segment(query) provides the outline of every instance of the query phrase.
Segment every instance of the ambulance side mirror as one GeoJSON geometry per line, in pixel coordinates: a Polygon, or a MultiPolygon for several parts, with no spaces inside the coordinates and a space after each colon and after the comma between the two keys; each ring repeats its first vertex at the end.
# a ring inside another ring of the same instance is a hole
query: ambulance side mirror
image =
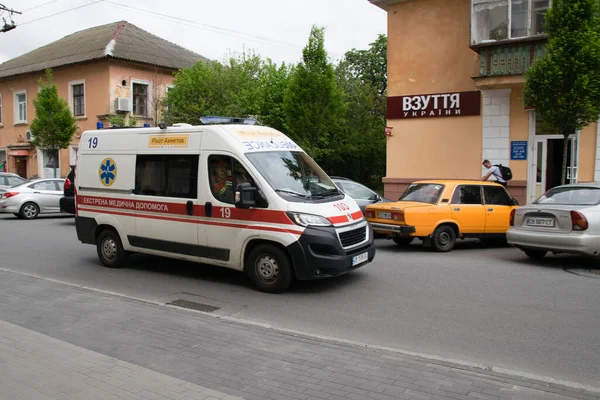
{"type": "Polygon", "coordinates": [[[246,209],[257,206],[257,200],[258,198],[260,203],[261,196],[256,187],[251,186],[251,183],[245,182],[240,184],[236,187],[235,200],[235,206],[238,208],[246,209]]]}

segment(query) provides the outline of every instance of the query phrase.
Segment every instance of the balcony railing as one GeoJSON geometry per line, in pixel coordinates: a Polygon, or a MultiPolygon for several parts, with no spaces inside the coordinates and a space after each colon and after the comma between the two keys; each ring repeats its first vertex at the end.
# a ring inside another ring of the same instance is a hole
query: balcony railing
{"type": "Polygon", "coordinates": [[[499,76],[520,75],[525,73],[535,59],[544,55],[546,39],[537,38],[535,41],[507,42],[502,43],[496,42],[492,43],[480,44],[472,47],[474,51],[478,52],[480,59],[480,69],[479,73],[480,77],[490,77],[499,76]]]}

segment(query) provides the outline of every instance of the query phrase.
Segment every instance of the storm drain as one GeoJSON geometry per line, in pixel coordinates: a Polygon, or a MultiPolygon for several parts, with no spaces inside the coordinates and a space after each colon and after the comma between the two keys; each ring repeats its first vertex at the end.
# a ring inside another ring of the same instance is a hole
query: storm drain
{"type": "Polygon", "coordinates": [[[221,307],[218,307],[206,304],[180,299],[178,299],[168,303],[167,304],[185,308],[192,309],[197,311],[208,312],[212,312],[217,310],[221,307]]]}

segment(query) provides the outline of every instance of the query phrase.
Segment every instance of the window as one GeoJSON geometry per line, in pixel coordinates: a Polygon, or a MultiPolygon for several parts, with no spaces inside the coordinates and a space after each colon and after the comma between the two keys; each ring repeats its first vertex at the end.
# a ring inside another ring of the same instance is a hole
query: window
{"type": "Polygon", "coordinates": [[[6,184],[9,186],[16,186],[21,184],[25,182],[25,179],[17,177],[9,176],[6,177],[6,184]]]}
{"type": "Polygon", "coordinates": [[[426,184],[422,183],[416,184],[416,183],[408,186],[408,187],[398,200],[401,201],[411,201],[428,203],[435,204],[438,202],[441,195],[445,186],[437,184],[426,184]]]}
{"type": "Polygon", "coordinates": [[[355,183],[349,182],[338,182],[338,185],[342,187],[342,190],[346,192],[349,196],[355,199],[361,199],[368,200],[372,199],[375,194],[364,186],[355,183]]]}
{"type": "Polygon", "coordinates": [[[0,125],[1,127],[3,123],[2,116],[2,95],[0,92],[0,125]]]}
{"type": "Polygon", "coordinates": [[[228,156],[210,156],[208,161],[209,165],[209,175],[211,191],[213,195],[216,199],[226,203],[235,204],[235,192],[234,187],[242,183],[247,182],[254,186],[254,181],[245,168],[236,160],[228,156]]]}
{"type": "Polygon", "coordinates": [[[600,189],[593,187],[555,187],[542,195],[540,198],[533,202],[533,204],[552,204],[559,205],[582,206],[591,206],[600,204],[600,189]]]}
{"type": "Polygon", "coordinates": [[[86,111],[85,108],[85,83],[84,79],[79,81],[73,81],[69,82],[69,90],[70,104],[74,117],[80,117],[85,116],[86,111]]]}
{"type": "Polygon", "coordinates": [[[137,83],[133,83],[132,88],[133,86],[133,115],[139,115],[146,116],[148,108],[148,85],[144,84],[137,83]]]}
{"type": "Polygon", "coordinates": [[[41,181],[29,186],[29,188],[31,188],[35,190],[41,190],[54,191],[58,190],[56,185],[54,181],[41,181]]]}
{"type": "Polygon", "coordinates": [[[538,135],[561,134],[560,133],[556,128],[545,122],[539,114],[540,113],[535,113],[535,134],[538,135]]]}
{"type": "Polygon", "coordinates": [[[544,33],[543,28],[544,17],[545,13],[551,6],[550,0],[473,0],[472,7],[472,44],[482,43],[488,41],[495,41],[539,35],[544,33]]]}
{"type": "Polygon", "coordinates": [[[493,186],[483,186],[484,196],[486,204],[495,205],[510,206],[514,203],[512,203],[512,198],[511,198],[503,187],[493,186]]]}
{"type": "Polygon", "coordinates": [[[198,166],[199,160],[199,155],[138,155],[136,162],[135,193],[142,195],[197,199],[198,166]]]}
{"type": "Polygon", "coordinates": [[[451,204],[477,205],[482,205],[481,186],[477,185],[459,185],[455,190],[452,199],[451,204]]]}
{"type": "Polygon", "coordinates": [[[22,123],[27,123],[27,99],[26,92],[22,91],[24,92],[19,92],[15,93],[15,102],[14,100],[15,108],[15,124],[22,123]]]}

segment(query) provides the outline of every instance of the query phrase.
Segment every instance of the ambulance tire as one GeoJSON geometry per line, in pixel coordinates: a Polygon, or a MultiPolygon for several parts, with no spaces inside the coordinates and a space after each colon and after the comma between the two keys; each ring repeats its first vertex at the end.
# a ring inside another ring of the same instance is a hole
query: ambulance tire
{"type": "Polygon", "coordinates": [[[292,267],[288,257],[283,250],[272,244],[260,244],[252,249],[247,257],[245,268],[250,279],[259,290],[269,293],[281,293],[288,289],[291,284],[293,277],[292,267]]]}
{"type": "Polygon", "coordinates": [[[127,257],[127,254],[123,248],[119,235],[111,229],[105,229],[99,234],[97,241],[97,252],[101,261],[106,267],[113,268],[118,268],[123,266],[127,257]]]}

